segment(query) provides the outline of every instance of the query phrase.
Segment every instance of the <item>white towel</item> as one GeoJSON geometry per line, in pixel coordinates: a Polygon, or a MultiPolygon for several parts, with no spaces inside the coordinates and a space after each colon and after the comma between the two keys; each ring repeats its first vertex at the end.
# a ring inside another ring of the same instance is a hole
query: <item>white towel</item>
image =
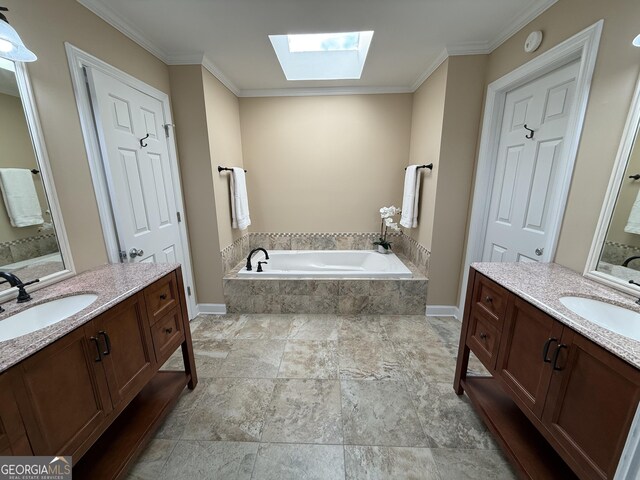
{"type": "Polygon", "coordinates": [[[11,225],[15,227],[23,227],[44,224],[41,208],[36,191],[33,179],[33,174],[29,169],[7,168],[0,168],[0,187],[11,225]]]}
{"type": "Polygon", "coordinates": [[[624,231],[628,233],[640,234],[640,190],[630,211],[630,212],[626,226],[624,227],[624,231]]]}
{"type": "Polygon", "coordinates": [[[246,186],[246,182],[244,169],[236,167],[233,167],[233,171],[231,175],[231,194],[232,224],[232,228],[236,228],[242,230],[246,229],[251,223],[249,213],[248,198],[246,186]]]}
{"type": "Polygon", "coordinates": [[[399,224],[407,228],[415,228],[419,225],[417,221],[420,184],[420,177],[418,168],[418,165],[411,165],[407,167],[405,175],[404,189],[401,220],[399,224]]]}

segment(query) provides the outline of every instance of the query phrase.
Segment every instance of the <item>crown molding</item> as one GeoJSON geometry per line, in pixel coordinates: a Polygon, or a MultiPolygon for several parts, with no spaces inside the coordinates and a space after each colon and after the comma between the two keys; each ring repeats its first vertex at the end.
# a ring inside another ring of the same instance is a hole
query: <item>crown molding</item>
{"type": "Polygon", "coordinates": [[[556,3],[559,0],[540,0],[534,3],[526,10],[511,21],[508,27],[503,30],[493,41],[488,43],[489,47],[489,53],[493,52],[496,49],[532,21],[556,3]]]}
{"type": "Polygon", "coordinates": [[[239,90],[239,97],[267,97],[290,96],[333,96],[348,95],[371,94],[390,94],[413,93],[414,90],[410,87],[363,87],[353,86],[351,87],[326,87],[298,88],[239,90]]]}
{"type": "Polygon", "coordinates": [[[103,20],[126,36],[153,55],[165,63],[167,62],[167,57],[166,53],[156,46],[125,20],[98,0],[75,0],[103,20]]]}
{"type": "Polygon", "coordinates": [[[317,95],[381,94],[388,93],[411,93],[417,90],[422,84],[449,56],[462,55],[488,54],[492,52],[524,27],[557,2],[559,0],[537,0],[525,11],[513,19],[503,31],[491,41],[485,42],[468,42],[451,45],[444,48],[427,68],[418,77],[410,87],[332,87],[242,90],[237,87],[214,63],[201,53],[193,54],[169,55],[150,41],[124,19],[98,0],[75,0],[149,52],[168,65],[185,65],[200,64],[219,80],[222,84],[238,97],[294,96],[317,95]]]}
{"type": "Polygon", "coordinates": [[[438,55],[434,60],[428,67],[415,81],[411,86],[411,89],[414,93],[424,82],[428,77],[432,75],[439,66],[447,59],[449,55],[447,50],[445,47],[438,55]]]}

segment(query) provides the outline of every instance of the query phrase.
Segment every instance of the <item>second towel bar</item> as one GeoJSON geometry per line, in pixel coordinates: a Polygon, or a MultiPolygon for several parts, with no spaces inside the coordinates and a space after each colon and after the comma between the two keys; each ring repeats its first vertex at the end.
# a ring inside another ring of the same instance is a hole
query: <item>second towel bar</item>
{"type": "MultiPolygon", "coordinates": [[[[231,168],[219,166],[217,168],[219,173],[223,171],[233,171],[233,169],[231,168]]],[[[246,168],[244,171],[247,172],[246,168]]]]}
{"type": "MultiPolygon", "coordinates": [[[[426,168],[430,170],[434,169],[433,168],[433,163],[431,163],[427,165],[419,165],[417,168],[417,169],[426,168]]],[[[407,169],[405,166],[405,170],[407,169]]]]}

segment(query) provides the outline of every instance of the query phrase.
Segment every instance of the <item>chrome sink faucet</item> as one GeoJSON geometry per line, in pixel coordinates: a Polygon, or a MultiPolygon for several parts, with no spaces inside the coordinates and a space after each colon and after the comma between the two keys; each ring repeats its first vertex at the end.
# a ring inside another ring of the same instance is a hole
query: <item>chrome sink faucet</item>
{"type": "Polygon", "coordinates": [[[32,299],[29,293],[26,292],[25,287],[32,284],[39,282],[39,278],[26,283],[22,282],[16,275],[8,272],[0,271],[0,277],[5,279],[5,281],[0,283],[9,283],[11,287],[17,287],[18,289],[17,303],[23,303],[28,301],[32,299]]]}
{"type": "Polygon", "coordinates": [[[247,271],[251,271],[252,269],[251,259],[254,254],[258,251],[261,251],[265,253],[265,257],[268,261],[269,257],[267,250],[263,248],[259,247],[252,250],[249,254],[247,258],[246,269],[247,271]]]}

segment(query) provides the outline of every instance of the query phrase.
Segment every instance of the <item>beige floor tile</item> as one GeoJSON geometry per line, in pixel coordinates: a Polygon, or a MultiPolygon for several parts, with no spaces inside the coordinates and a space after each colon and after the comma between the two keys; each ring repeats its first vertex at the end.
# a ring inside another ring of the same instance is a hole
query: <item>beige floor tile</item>
{"type": "Polygon", "coordinates": [[[439,476],[434,459],[429,448],[359,446],[352,446],[346,445],[345,450],[346,480],[400,480],[404,479],[411,480],[439,480],[439,476]]]}
{"type": "Polygon", "coordinates": [[[338,363],[338,356],[337,341],[288,340],[285,346],[284,352],[277,377],[287,378],[337,379],[339,370],[338,363]]]}
{"type": "Polygon", "coordinates": [[[287,379],[288,380],[277,380],[271,402],[266,414],[262,437],[262,442],[342,444],[342,427],[340,385],[337,380],[331,380],[287,379]]]}
{"type": "Polygon", "coordinates": [[[254,469],[252,480],[344,480],[344,462],[343,447],[339,445],[278,444],[261,444],[258,453],[254,469]]]}

